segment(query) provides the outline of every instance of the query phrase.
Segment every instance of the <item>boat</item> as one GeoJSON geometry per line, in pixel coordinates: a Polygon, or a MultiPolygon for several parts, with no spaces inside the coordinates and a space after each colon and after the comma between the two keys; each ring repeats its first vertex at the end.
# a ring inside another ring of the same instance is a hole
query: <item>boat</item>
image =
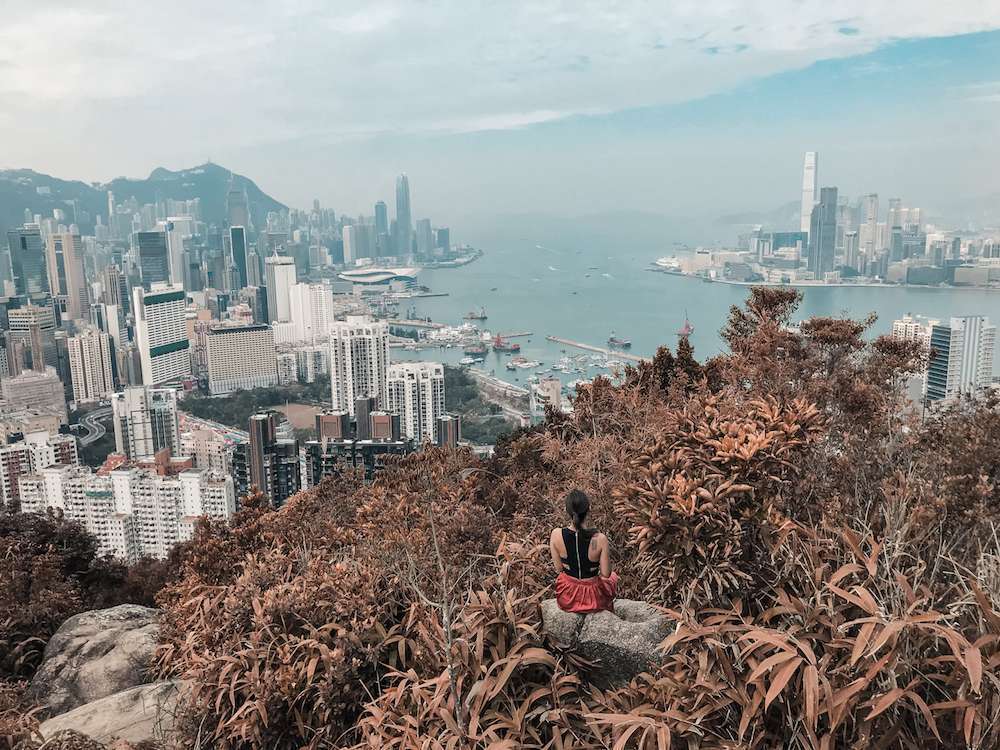
{"type": "Polygon", "coordinates": [[[465,357],[459,360],[460,365],[471,365],[476,364],[477,360],[472,357],[465,357]]]}
{"type": "Polygon", "coordinates": [[[463,349],[464,354],[469,355],[473,355],[483,357],[487,354],[488,350],[487,346],[482,343],[471,343],[464,346],[463,349]]]}
{"type": "Polygon", "coordinates": [[[695,329],[694,328],[687,316],[687,313],[685,313],[685,320],[684,324],[681,329],[679,329],[677,333],[678,337],[682,338],[686,338],[693,334],[695,329]]]}
{"type": "Polygon", "coordinates": [[[486,320],[488,317],[484,308],[481,308],[479,312],[473,311],[468,312],[464,315],[464,319],[469,320],[486,320]]]}
{"type": "Polygon", "coordinates": [[[492,344],[494,351],[500,352],[517,353],[521,351],[521,347],[519,343],[509,341],[503,338],[498,334],[493,340],[493,344],[492,344]]]}
{"type": "Polygon", "coordinates": [[[613,348],[619,348],[626,349],[632,346],[631,340],[625,339],[612,334],[608,340],[608,345],[613,348]]]}
{"type": "Polygon", "coordinates": [[[517,370],[517,366],[510,361],[508,361],[505,366],[508,371],[515,371],[517,370]]]}

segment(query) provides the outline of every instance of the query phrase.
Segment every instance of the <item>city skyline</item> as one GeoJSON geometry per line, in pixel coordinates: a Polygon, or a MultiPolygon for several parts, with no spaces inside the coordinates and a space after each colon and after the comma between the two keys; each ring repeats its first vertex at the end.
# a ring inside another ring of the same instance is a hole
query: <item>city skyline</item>
{"type": "MultiPolygon", "coordinates": [[[[306,206],[314,197],[346,214],[369,213],[375,200],[390,198],[392,177],[404,171],[420,186],[412,217],[435,215],[452,224],[463,215],[540,210],[569,215],[625,209],[689,215],[775,207],[797,197],[787,187],[802,165],[795,151],[822,150],[829,180],[847,194],[891,192],[928,206],[988,197],[991,160],[998,156],[996,110],[1000,96],[1000,14],[981,3],[911,4],[906,14],[853,2],[832,7],[774,2],[762,10],[705,3],[696,11],[662,9],[655,17],[629,4],[610,11],[525,5],[493,25],[481,21],[485,11],[430,4],[419,9],[393,4],[333,12],[306,5],[240,20],[222,4],[197,22],[218,29],[226,47],[254,49],[253,65],[241,72],[208,61],[220,48],[183,35],[161,50],[137,48],[138,22],[113,2],[88,15],[54,8],[10,10],[12,47],[0,53],[0,93],[18,97],[19,115],[0,120],[0,137],[10,146],[3,167],[28,167],[73,179],[106,180],[120,174],[144,176],[155,167],[182,168],[212,160],[257,177],[263,187],[289,205],[306,206]],[[375,60],[357,80],[335,74],[316,80],[333,63],[348,71],[361,60],[375,60]],[[85,122],[89,148],[77,149],[64,130],[85,122]],[[252,118],[230,118],[230,113],[261,99],[269,103],[252,118]],[[523,32],[500,45],[497,28],[523,32]],[[113,27],[117,45],[97,43],[113,27]],[[448,65],[453,55],[464,55],[472,64],[448,65]],[[17,30],[40,27],[48,29],[46,37],[17,30]],[[171,117],[162,118],[163,101],[171,101],[171,117]],[[284,76],[281,88],[269,87],[275,76],[284,76]],[[198,77],[179,73],[196,66],[198,77]]],[[[182,22],[194,10],[183,3],[171,10],[171,23],[182,22]]]]}

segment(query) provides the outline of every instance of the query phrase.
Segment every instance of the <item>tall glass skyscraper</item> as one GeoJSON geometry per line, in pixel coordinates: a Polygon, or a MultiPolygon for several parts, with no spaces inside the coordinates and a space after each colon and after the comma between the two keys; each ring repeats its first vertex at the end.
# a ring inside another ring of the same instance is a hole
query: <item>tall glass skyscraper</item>
{"type": "Polygon", "coordinates": [[[7,232],[11,267],[16,295],[36,300],[49,296],[50,290],[46,259],[46,251],[39,228],[34,224],[7,232]]]}
{"type": "Polygon", "coordinates": [[[396,178],[396,229],[395,244],[396,254],[400,256],[410,255],[412,245],[412,225],[409,182],[405,173],[396,178]]]}
{"type": "Polygon", "coordinates": [[[230,242],[233,262],[237,270],[239,287],[241,289],[248,286],[248,275],[246,229],[242,226],[234,226],[230,228],[230,242]]]}
{"type": "Polygon", "coordinates": [[[820,192],[820,201],[812,210],[809,235],[808,269],[813,271],[815,279],[822,280],[824,274],[833,270],[834,266],[837,220],[837,205],[838,191],[836,187],[823,187],[820,192]]]}
{"type": "Polygon", "coordinates": [[[170,277],[169,257],[167,235],[164,231],[147,231],[145,232],[136,232],[134,243],[138,256],[141,280],[144,289],[149,290],[154,283],[169,283],[170,277]]]}

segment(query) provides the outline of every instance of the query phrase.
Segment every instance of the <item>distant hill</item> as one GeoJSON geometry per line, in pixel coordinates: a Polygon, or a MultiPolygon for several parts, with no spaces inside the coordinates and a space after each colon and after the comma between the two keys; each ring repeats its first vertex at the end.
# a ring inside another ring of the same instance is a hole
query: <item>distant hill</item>
{"type": "MultiPolygon", "coordinates": [[[[226,199],[231,172],[218,164],[207,163],[177,172],[158,167],[146,179],[117,178],[106,184],[63,180],[27,169],[0,170],[0,231],[21,225],[24,220],[24,209],[50,217],[54,208],[64,208],[75,201],[77,219],[83,232],[92,232],[96,215],[107,216],[107,190],[113,190],[117,203],[134,197],[139,204],[152,203],[159,199],[187,200],[197,198],[201,201],[202,219],[209,224],[223,225],[226,221],[226,199]]],[[[232,173],[233,184],[245,186],[253,224],[259,228],[263,226],[268,212],[280,210],[287,207],[262,191],[254,181],[242,175],[232,173]]]]}
{"type": "Polygon", "coordinates": [[[746,225],[762,225],[767,229],[778,231],[797,231],[800,225],[801,203],[795,200],[770,211],[747,211],[725,215],[718,218],[717,223],[723,226],[736,227],[746,225]]]}

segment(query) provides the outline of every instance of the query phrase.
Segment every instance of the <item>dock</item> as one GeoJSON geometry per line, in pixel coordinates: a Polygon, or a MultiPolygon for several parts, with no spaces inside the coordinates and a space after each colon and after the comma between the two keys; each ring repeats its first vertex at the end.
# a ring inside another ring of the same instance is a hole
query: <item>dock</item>
{"type": "Polygon", "coordinates": [[[611,358],[627,360],[635,362],[640,362],[647,361],[647,359],[615,349],[611,349],[574,341],[550,335],[545,337],[549,341],[584,350],[602,354],[611,358]]]}
{"type": "Polygon", "coordinates": [[[445,324],[420,320],[401,319],[391,318],[387,318],[382,321],[394,326],[400,327],[426,329],[430,329],[434,330],[444,328],[445,324]]]}
{"type": "Polygon", "coordinates": [[[518,338],[522,337],[526,337],[534,335],[532,332],[515,332],[511,333],[503,333],[497,334],[500,338],[505,339],[518,338]]]}

